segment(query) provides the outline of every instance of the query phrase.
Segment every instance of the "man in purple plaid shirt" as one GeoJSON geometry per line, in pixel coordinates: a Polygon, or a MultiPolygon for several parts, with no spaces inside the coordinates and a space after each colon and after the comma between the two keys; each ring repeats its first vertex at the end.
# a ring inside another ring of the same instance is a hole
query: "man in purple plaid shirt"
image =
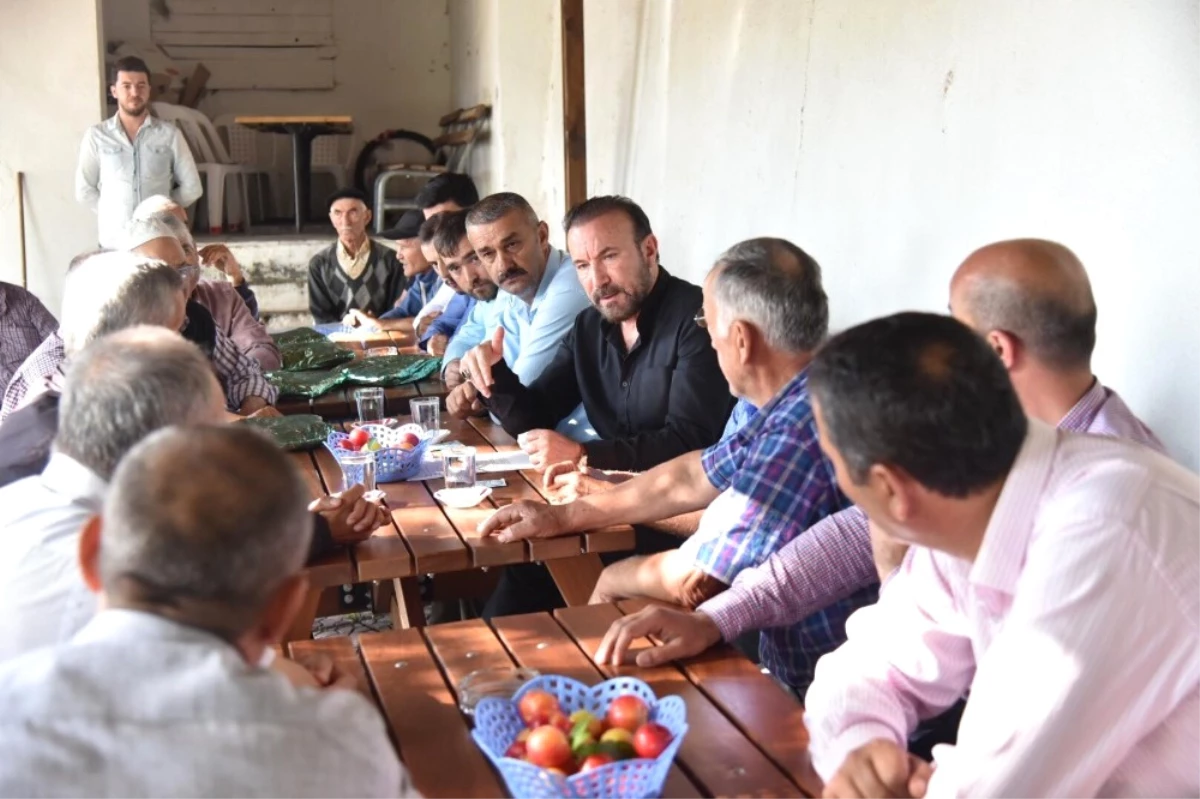
{"type": "MultiPolygon", "coordinates": [[[[719,259],[704,285],[704,312],[697,320],[709,329],[720,366],[734,393],[761,409],[742,428],[706,450],[686,454],[604,492],[558,507],[519,503],[497,512],[482,528],[504,540],[652,521],[706,507],[696,532],[673,551],[623,560],[605,569],[593,595],[593,602],[645,596],[693,607],[727,589],[741,571],[757,565],[820,520],[849,504],[836,487],[834,470],[821,452],[807,389],[807,366],[828,329],[828,307],[817,263],[795,245],[778,239],[755,239],[734,246],[719,259]]],[[[874,599],[873,587],[867,586],[784,626],[763,631],[759,652],[770,673],[802,693],[810,682],[817,658],[844,642],[844,620],[857,607],[874,599]]]]}
{"type": "MultiPolygon", "coordinates": [[[[1123,438],[1163,451],[1163,445],[1116,394],[1099,382],[1090,369],[1095,340],[1096,307],[1086,272],[1074,253],[1060,244],[1039,240],[1016,240],[991,244],[971,254],[957,270],[951,284],[951,312],[987,339],[1004,363],[1027,415],[1066,430],[1123,438]]],[[[652,634],[666,643],[637,656],[642,667],[694,655],[723,640],[732,641],[747,631],[792,624],[830,603],[875,584],[897,566],[904,550],[880,539],[873,543],[867,515],[856,506],[827,517],[754,568],[745,569],[729,589],[688,612],[654,607],[618,620],[602,643],[597,658],[620,663],[633,639],[652,634]]]]}
{"type": "Polygon", "coordinates": [[[0,281],[0,386],[6,385],[22,362],[34,351],[43,340],[57,329],[58,324],[54,317],[34,295],[19,286],[0,281]]]}

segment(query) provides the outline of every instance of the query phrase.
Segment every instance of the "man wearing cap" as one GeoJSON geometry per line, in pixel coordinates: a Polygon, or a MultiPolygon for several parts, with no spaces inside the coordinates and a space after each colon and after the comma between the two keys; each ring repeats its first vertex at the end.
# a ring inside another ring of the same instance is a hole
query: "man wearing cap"
{"type": "Polygon", "coordinates": [[[436,292],[439,282],[437,273],[422,251],[420,236],[420,229],[425,220],[423,213],[417,210],[408,210],[401,218],[397,226],[381,234],[382,238],[395,242],[400,262],[408,285],[394,308],[381,315],[380,319],[413,318],[436,292]]]}
{"type": "Polygon", "coordinates": [[[358,310],[371,317],[377,317],[391,309],[406,287],[405,275],[394,253],[387,247],[371,240],[367,233],[372,218],[367,196],[357,189],[343,189],[331,196],[329,203],[329,218],[337,232],[338,240],[313,257],[309,265],[309,298],[310,310],[316,324],[338,323],[352,310],[358,310]]]}

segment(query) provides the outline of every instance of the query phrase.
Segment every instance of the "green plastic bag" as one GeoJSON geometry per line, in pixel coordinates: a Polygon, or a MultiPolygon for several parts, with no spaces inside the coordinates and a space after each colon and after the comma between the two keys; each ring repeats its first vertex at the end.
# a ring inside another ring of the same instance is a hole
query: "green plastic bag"
{"type": "Polygon", "coordinates": [[[280,447],[289,451],[310,450],[323,444],[328,436],[330,427],[319,416],[308,414],[293,415],[278,417],[250,418],[241,423],[259,429],[271,436],[280,447]]]}
{"type": "Polygon", "coordinates": [[[309,327],[301,327],[280,333],[272,334],[271,337],[280,348],[297,344],[323,341],[327,340],[326,337],[309,327]]]}
{"type": "Polygon", "coordinates": [[[319,370],[297,372],[279,371],[270,372],[266,376],[271,383],[278,388],[281,396],[295,396],[313,398],[320,396],[332,390],[343,383],[346,379],[341,369],[319,370]]]}
{"type": "Polygon", "coordinates": [[[442,359],[414,354],[405,354],[392,356],[372,357],[359,360],[345,367],[342,371],[348,381],[357,385],[380,386],[393,386],[420,381],[438,372],[442,359]]]}
{"type": "Polygon", "coordinates": [[[280,347],[282,359],[282,371],[300,371],[324,369],[330,369],[353,360],[355,356],[354,352],[340,347],[324,338],[320,341],[300,342],[280,347]]]}

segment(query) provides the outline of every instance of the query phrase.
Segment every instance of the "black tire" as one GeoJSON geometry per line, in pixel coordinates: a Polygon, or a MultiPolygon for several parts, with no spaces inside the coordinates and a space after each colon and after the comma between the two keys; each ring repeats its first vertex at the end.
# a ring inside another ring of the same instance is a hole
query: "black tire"
{"type": "MultiPolygon", "coordinates": [[[[424,147],[432,155],[436,155],[436,148],[430,138],[420,133],[408,130],[399,129],[384,131],[369,141],[365,143],[356,160],[353,179],[354,186],[370,195],[372,194],[372,187],[366,185],[366,172],[372,161],[376,150],[380,147],[392,141],[402,140],[414,142],[424,147]]],[[[435,163],[444,164],[444,158],[438,157],[435,163]]]]}

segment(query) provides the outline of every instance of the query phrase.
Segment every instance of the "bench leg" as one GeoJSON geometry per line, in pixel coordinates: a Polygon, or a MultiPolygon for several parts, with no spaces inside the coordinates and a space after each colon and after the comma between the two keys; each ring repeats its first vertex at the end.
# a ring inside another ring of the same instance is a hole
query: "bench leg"
{"type": "Polygon", "coordinates": [[[545,564],[564,600],[568,606],[586,605],[594,590],[604,566],[598,554],[589,553],[573,557],[547,560],[545,564]]]}
{"type": "Polygon", "coordinates": [[[408,629],[425,626],[425,618],[423,605],[421,600],[419,583],[417,577],[408,577],[393,579],[394,594],[391,605],[392,622],[395,629],[408,629]]]}

